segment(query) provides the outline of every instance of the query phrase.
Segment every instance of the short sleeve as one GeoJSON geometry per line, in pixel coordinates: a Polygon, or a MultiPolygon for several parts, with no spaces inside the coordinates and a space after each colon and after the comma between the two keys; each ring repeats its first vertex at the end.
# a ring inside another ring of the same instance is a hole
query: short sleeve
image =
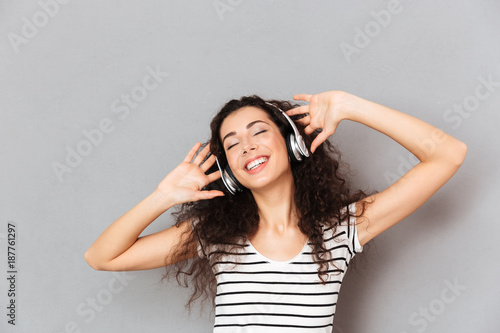
{"type": "MultiPolygon", "coordinates": [[[[363,248],[360,243],[359,240],[357,228],[356,217],[352,216],[354,217],[351,217],[351,220],[353,223],[352,227],[353,231],[353,237],[354,241],[353,245],[355,252],[362,252],[363,250],[363,248]]],[[[349,207],[349,211],[352,211],[354,215],[356,212],[356,202],[352,202],[349,207]]]]}
{"type": "Polygon", "coordinates": [[[190,222],[190,224],[196,236],[197,242],[197,252],[199,257],[202,258],[206,258],[206,255],[202,245],[201,239],[200,238],[194,227],[198,221],[195,219],[191,219],[190,222]]]}
{"type": "MultiPolygon", "coordinates": [[[[357,253],[363,252],[363,248],[359,241],[357,229],[356,216],[349,216],[349,223],[344,223],[344,225],[347,224],[346,228],[347,233],[347,237],[349,249],[353,252],[353,257],[357,253]]],[[[355,215],[356,211],[356,203],[355,201],[342,210],[343,214],[347,208],[351,215],[355,215]]]]}

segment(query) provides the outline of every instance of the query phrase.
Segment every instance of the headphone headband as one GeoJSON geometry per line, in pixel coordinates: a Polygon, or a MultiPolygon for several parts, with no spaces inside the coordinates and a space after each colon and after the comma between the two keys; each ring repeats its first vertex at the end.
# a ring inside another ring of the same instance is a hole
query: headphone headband
{"type": "MultiPolygon", "coordinates": [[[[291,119],[282,109],[272,103],[266,102],[265,103],[279,110],[291,126],[294,133],[295,138],[295,142],[291,142],[293,143],[291,144],[295,146],[291,148],[297,148],[303,156],[308,157],[309,157],[309,152],[307,148],[303,139],[294,123],[291,119]],[[295,145],[296,142],[296,146],[295,145]]],[[[300,161],[302,158],[299,156],[298,160],[300,161]]]]}

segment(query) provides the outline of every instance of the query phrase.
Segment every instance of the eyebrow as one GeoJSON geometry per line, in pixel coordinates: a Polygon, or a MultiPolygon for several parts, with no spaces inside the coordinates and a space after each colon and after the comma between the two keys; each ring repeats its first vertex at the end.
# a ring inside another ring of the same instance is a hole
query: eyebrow
{"type": "MultiPolygon", "coordinates": [[[[246,129],[248,129],[250,128],[257,123],[261,122],[266,124],[269,125],[268,123],[262,120],[255,120],[257,121],[253,121],[248,124],[247,123],[246,129]]],[[[222,144],[224,144],[225,139],[229,138],[228,137],[236,135],[236,133],[237,132],[233,131],[225,135],[222,141],[222,144]]]]}

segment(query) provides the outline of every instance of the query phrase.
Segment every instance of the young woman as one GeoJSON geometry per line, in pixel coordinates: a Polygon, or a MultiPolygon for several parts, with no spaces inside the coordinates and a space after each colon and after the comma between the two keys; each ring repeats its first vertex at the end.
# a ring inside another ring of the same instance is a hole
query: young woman
{"type": "Polygon", "coordinates": [[[343,277],[350,261],[373,238],[405,218],[432,196],[458,170],[468,150],[465,144],[419,119],[341,91],[330,91],[313,95],[295,95],[294,99],[310,102],[300,107],[280,100],[265,101],[257,96],[250,96],[228,102],[211,122],[212,136],[209,143],[196,155],[202,144],[197,143],[182,162],[161,181],[155,191],[109,226],[85,253],[85,259],[93,269],[116,271],[151,269],[166,266],[168,277],[173,271],[179,282],[193,281],[194,291],[189,303],[201,296],[212,296],[215,304],[215,332],[253,331],[284,331],[331,332],[338,294],[343,277]],[[328,140],[342,120],[356,121],[389,136],[414,154],[421,161],[384,191],[369,195],[361,191],[351,191],[338,161],[340,154],[328,140]],[[141,232],[166,210],[178,205],[176,226],[140,238],[141,232]],[[295,124],[282,112],[295,119],[295,124]]]}

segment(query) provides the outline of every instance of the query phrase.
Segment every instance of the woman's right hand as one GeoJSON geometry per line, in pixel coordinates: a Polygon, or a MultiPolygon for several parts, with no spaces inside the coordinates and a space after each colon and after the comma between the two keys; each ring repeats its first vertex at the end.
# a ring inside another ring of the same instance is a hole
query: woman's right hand
{"type": "Polygon", "coordinates": [[[170,204],[174,205],[201,200],[210,199],[215,197],[224,195],[223,191],[213,190],[202,190],[205,186],[221,177],[220,170],[207,175],[205,173],[215,162],[215,156],[211,155],[207,160],[203,162],[210,150],[209,144],[194,158],[195,154],[202,145],[198,142],[192,148],[182,162],[161,181],[156,190],[160,194],[165,197],[170,204]]]}

